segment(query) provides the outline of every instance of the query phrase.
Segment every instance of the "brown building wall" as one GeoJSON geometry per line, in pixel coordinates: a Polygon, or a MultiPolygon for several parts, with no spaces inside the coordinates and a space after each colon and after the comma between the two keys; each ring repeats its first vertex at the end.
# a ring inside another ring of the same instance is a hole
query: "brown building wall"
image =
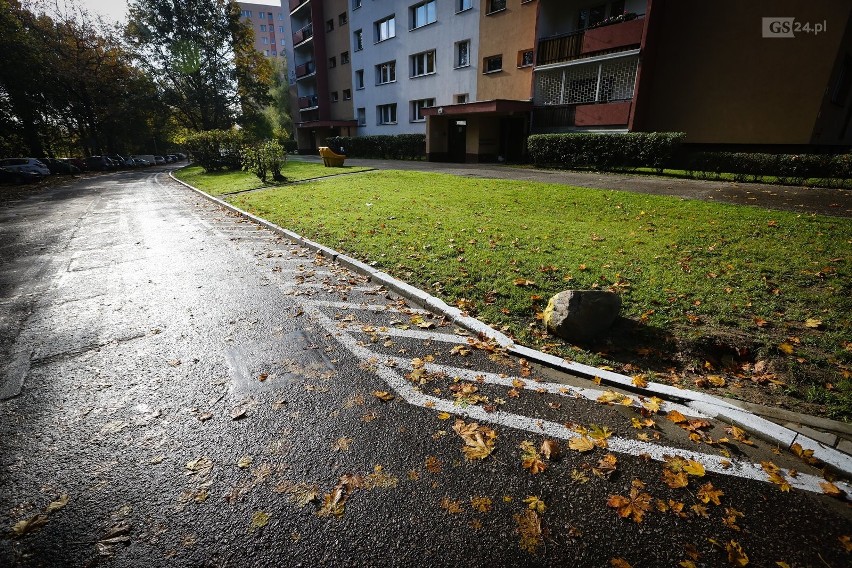
{"type": "MultiPolygon", "coordinates": [[[[831,77],[838,72],[838,51],[846,33],[852,4],[847,0],[750,0],[717,0],[711,3],[701,0],[653,0],[653,18],[657,18],[654,55],[643,59],[643,67],[653,66],[653,82],[640,94],[641,118],[633,127],[638,130],[681,131],[687,133],[687,142],[742,144],[810,144],[831,77]],[[795,17],[798,22],[825,23],[827,30],[819,35],[798,33],[795,38],[762,38],[762,17],[795,17]]],[[[844,113],[835,111],[822,113],[836,117],[844,113]]],[[[821,120],[824,132],[831,129],[821,120]]]]}
{"type": "Polygon", "coordinates": [[[532,66],[519,68],[518,55],[521,50],[534,50],[536,43],[536,26],[538,7],[538,1],[507,0],[505,10],[488,15],[491,0],[480,0],[479,70],[477,85],[477,100],[483,101],[496,99],[529,100],[532,96],[532,66]],[[503,59],[502,71],[485,74],[484,60],[488,57],[501,54],[503,59]]]}
{"type": "Polygon", "coordinates": [[[352,100],[344,100],[344,90],[352,91],[352,72],[351,63],[342,64],[341,55],[348,51],[351,59],[350,36],[350,31],[348,23],[348,0],[323,0],[323,11],[325,20],[322,24],[325,31],[325,47],[326,57],[324,61],[317,60],[317,66],[329,66],[329,58],[334,57],[336,61],[336,66],[328,69],[328,93],[320,93],[320,96],[330,97],[331,92],[337,92],[338,102],[330,102],[329,115],[330,120],[352,120],[354,116],[352,100]],[[346,23],[340,26],[340,14],[346,14],[346,23]],[[326,25],[329,20],[333,22],[333,31],[327,31],[326,25]]]}

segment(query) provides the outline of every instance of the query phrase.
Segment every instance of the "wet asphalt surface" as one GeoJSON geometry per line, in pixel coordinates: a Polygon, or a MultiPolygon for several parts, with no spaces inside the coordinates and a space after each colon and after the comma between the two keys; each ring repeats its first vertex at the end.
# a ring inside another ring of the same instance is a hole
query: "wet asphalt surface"
{"type": "MultiPolygon", "coordinates": [[[[659,414],[642,417],[637,408],[596,402],[596,385],[525,366],[464,335],[463,330],[405,303],[380,287],[222,209],[173,182],[163,173],[150,170],[91,177],[0,203],[0,357],[0,566],[606,566],[619,557],[635,567],[674,566],[691,559],[696,566],[727,566],[731,540],[743,548],[753,566],[848,566],[852,560],[841,539],[852,534],[852,511],[845,500],[710,471],[675,490],[661,481],[662,465],[642,452],[619,451],[643,436],[674,454],[692,451],[749,462],[771,461],[789,472],[820,473],[791,455],[734,441],[711,445],[690,441],[685,430],[659,414]],[[596,426],[610,429],[609,447],[579,453],[558,442],[564,455],[535,476],[522,466],[522,441],[540,445],[547,425],[596,426]],[[469,425],[475,418],[496,431],[493,453],[482,460],[466,460],[463,439],[452,430],[457,418],[469,425]],[[612,495],[628,496],[636,478],[653,498],[641,522],[622,518],[607,503],[612,495]],[[708,482],[722,491],[721,504],[702,503],[699,488],[708,482]],[[618,460],[614,473],[593,470],[609,452],[618,460]],[[531,516],[526,497],[540,497],[545,509],[531,516]],[[632,418],[655,420],[656,428],[634,429],[632,418]],[[386,401],[373,394],[384,391],[396,397],[386,401]],[[685,507],[678,515],[661,504],[685,507]]],[[[700,429],[715,439],[725,436],[723,424],[700,429]]]]}

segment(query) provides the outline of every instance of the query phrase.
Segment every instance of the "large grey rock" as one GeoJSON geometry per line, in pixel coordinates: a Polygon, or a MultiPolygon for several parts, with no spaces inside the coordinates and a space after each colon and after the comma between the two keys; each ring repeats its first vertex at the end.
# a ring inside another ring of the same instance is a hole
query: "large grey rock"
{"type": "Polygon", "coordinates": [[[566,290],[551,297],[545,310],[543,320],[549,331],[554,334],[570,341],[592,339],[608,329],[619,315],[621,304],[620,296],[613,292],[598,290],[566,290]]]}

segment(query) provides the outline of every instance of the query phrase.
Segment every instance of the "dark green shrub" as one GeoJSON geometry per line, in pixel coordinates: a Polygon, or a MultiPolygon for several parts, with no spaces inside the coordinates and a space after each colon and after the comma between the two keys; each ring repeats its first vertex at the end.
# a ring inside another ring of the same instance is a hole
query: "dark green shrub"
{"type": "Polygon", "coordinates": [[[213,130],[189,134],[186,138],[185,144],[193,162],[199,165],[207,172],[228,169],[235,170],[241,168],[241,151],[243,144],[243,136],[241,132],[236,130],[213,130]]]}
{"type": "Polygon", "coordinates": [[[292,139],[288,139],[282,142],[282,146],[285,152],[289,154],[294,153],[298,151],[298,142],[292,139]]]}
{"type": "Polygon", "coordinates": [[[807,179],[819,179],[828,181],[834,178],[841,180],[841,185],[852,174],[852,170],[843,171],[852,163],[847,155],[838,156],[817,154],[786,154],[719,152],[698,152],[690,155],[684,169],[693,176],[705,179],[719,179],[723,173],[731,175],[734,181],[762,182],[766,177],[775,177],[780,184],[803,185],[807,179]]]}
{"type": "Polygon", "coordinates": [[[422,159],[425,154],[425,135],[419,134],[403,134],[401,135],[386,135],[351,137],[332,137],[327,140],[327,145],[335,151],[344,151],[347,156],[364,158],[385,159],[406,159],[411,160],[422,159]]]}
{"type": "Polygon", "coordinates": [[[528,138],[527,145],[530,158],[536,165],[545,165],[566,168],[591,168],[597,170],[608,170],[624,168],[649,167],[660,171],[670,163],[685,135],[681,133],[647,133],[635,132],[611,134],[578,133],[533,135],[528,138]]]}
{"type": "Polygon", "coordinates": [[[279,142],[275,140],[268,141],[244,146],[242,150],[242,155],[243,169],[252,172],[265,183],[270,172],[274,181],[282,181],[286,178],[281,174],[281,170],[286,161],[286,152],[279,142]]]}

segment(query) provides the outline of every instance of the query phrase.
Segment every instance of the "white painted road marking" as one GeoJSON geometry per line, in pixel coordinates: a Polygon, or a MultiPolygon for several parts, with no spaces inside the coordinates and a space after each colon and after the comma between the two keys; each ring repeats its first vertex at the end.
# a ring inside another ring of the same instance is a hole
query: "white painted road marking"
{"type": "MultiPolygon", "coordinates": [[[[416,389],[396,371],[384,365],[376,365],[375,371],[397,395],[411,405],[468,417],[475,420],[565,440],[576,438],[580,434],[562,425],[548,421],[501,411],[490,413],[477,406],[459,407],[449,400],[427,395],[416,389]]],[[[664,461],[666,455],[678,455],[701,463],[706,470],[723,475],[770,483],[768,475],[759,464],[744,460],[728,459],[724,457],[613,436],[608,439],[608,448],[615,452],[634,456],[647,455],[657,461],[664,461]]],[[[331,304],[340,308],[346,302],[318,302],[302,300],[302,306],[306,314],[336,337],[339,342],[358,358],[365,361],[377,357],[374,352],[360,345],[354,337],[338,328],[337,323],[318,308],[331,304]]],[[[793,487],[815,493],[824,493],[819,484],[825,479],[810,474],[800,473],[795,477],[785,477],[786,481],[793,487]]],[[[837,481],[835,485],[845,492],[848,499],[852,494],[852,484],[837,481]]],[[[375,306],[375,311],[393,311],[392,306],[375,306]]]]}

